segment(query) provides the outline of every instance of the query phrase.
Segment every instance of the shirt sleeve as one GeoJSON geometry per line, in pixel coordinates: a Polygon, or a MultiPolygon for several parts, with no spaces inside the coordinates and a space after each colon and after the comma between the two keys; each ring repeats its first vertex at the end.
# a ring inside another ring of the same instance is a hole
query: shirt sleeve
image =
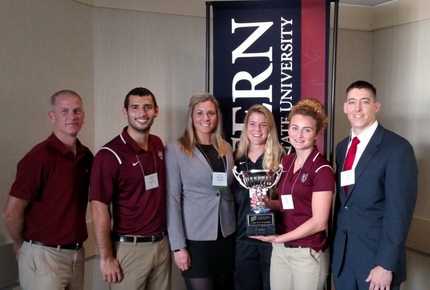
{"type": "Polygon", "coordinates": [[[49,175],[49,169],[48,159],[42,160],[35,154],[28,153],[24,156],[22,160],[18,163],[17,168],[16,178],[11,188],[10,195],[17,198],[32,202],[38,199],[42,193],[44,183],[47,175],[49,175]]]}
{"type": "Polygon", "coordinates": [[[101,149],[95,156],[92,168],[91,175],[89,201],[95,200],[109,205],[111,203],[114,191],[117,187],[117,183],[119,170],[119,162],[113,153],[108,150],[101,149]]]}
{"type": "Polygon", "coordinates": [[[335,177],[334,172],[331,166],[327,164],[322,164],[315,170],[313,184],[313,192],[325,191],[329,191],[334,192],[335,182],[335,177]]]}

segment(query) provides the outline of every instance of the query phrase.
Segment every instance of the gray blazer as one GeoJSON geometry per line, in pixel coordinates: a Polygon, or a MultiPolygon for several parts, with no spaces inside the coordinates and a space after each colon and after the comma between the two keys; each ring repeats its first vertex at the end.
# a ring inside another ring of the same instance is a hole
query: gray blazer
{"type": "Polygon", "coordinates": [[[216,240],[218,231],[218,221],[222,222],[220,226],[224,237],[234,233],[236,224],[233,197],[230,189],[233,179],[232,168],[234,164],[231,145],[226,142],[228,148],[228,152],[226,157],[227,163],[228,188],[225,190],[217,190],[212,188],[212,178],[213,172],[210,165],[198,148],[193,149],[193,157],[189,156],[181,150],[179,142],[175,141],[167,145],[165,150],[167,177],[167,225],[170,243],[172,250],[180,249],[186,247],[186,239],[192,240],[203,241],[216,240]]]}

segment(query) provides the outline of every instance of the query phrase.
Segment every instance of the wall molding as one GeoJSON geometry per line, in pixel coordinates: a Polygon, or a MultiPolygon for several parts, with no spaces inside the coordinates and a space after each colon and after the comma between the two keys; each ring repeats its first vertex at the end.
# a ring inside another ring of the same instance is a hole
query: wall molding
{"type": "Polygon", "coordinates": [[[122,1],[114,0],[72,0],[74,1],[83,3],[95,7],[106,8],[147,12],[176,15],[200,17],[205,17],[206,13],[206,7],[205,0],[161,0],[163,1],[155,0],[120,0],[122,1]]]}
{"type": "MultiPolygon", "coordinates": [[[[430,19],[430,2],[427,0],[396,0],[398,1],[393,1],[373,7],[369,7],[349,5],[339,5],[339,28],[342,29],[359,30],[372,31],[401,25],[415,22],[430,19]]],[[[333,12],[333,4],[332,6],[332,14],[333,12]]]]}
{"type": "MultiPolygon", "coordinates": [[[[343,29],[371,31],[400,25],[419,21],[423,20],[430,19],[430,2],[427,0],[396,0],[372,7],[360,6],[354,5],[340,4],[339,11],[339,28],[343,29]]],[[[145,1],[137,0],[124,0],[120,1],[114,0],[72,0],[95,7],[117,9],[168,14],[199,17],[205,17],[206,13],[206,9],[205,0],[149,0],[145,1]]],[[[332,4],[332,14],[334,9],[332,4]]]]}

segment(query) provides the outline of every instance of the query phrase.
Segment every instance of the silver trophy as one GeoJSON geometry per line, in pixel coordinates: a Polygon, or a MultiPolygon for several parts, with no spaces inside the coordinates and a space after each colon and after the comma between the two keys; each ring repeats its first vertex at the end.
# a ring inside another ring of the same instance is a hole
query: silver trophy
{"type": "Polygon", "coordinates": [[[256,206],[253,210],[253,213],[247,214],[247,222],[248,226],[247,233],[249,235],[270,235],[275,234],[274,214],[267,208],[262,200],[263,195],[267,195],[268,188],[269,189],[277,184],[281,176],[283,169],[282,165],[280,163],[278,170],[255,169],[238,172],[236,165],[233,169],[234,176],[243,187],[249,190],[250,199],[254,193],[257,195],[258,199],[256,206]]]}

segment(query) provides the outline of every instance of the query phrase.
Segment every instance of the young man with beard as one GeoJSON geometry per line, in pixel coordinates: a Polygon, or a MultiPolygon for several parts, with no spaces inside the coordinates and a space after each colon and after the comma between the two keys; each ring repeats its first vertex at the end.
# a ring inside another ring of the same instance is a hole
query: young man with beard
{"type": "Polygon", "coordinates": [[[100,267],[103,280],[110,283],[111,289],[169,289],[171,264],[169,244],[166,229],[165,172],[164,147],[160,138],[150,133],[150,129],[158,113],[158,108],[154,94],[145,88],[135,88],[129,92],[125,98],[123,112],[128,121],[128,125],[121,134],[109,142],[96,154],[92,171],[90,190],[90,197],[94,228],[98,250],[100,257],[100,267]],[[114,223],[111,229],[111,216],[114,223]]]}

